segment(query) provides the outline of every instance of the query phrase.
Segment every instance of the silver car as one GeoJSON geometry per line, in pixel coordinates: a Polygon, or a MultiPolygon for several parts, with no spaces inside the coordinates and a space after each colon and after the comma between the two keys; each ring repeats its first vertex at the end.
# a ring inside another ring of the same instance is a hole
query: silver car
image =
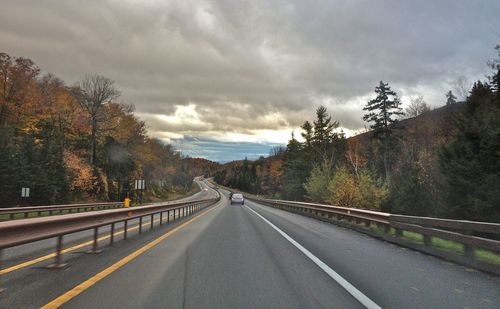
{"type": "Polygon", "coordinates": [[[238,193],[234,193],[231,198],[231,205],[235,204],[239,204],[244,205],[244,199],[243,195],[238,193]]]}

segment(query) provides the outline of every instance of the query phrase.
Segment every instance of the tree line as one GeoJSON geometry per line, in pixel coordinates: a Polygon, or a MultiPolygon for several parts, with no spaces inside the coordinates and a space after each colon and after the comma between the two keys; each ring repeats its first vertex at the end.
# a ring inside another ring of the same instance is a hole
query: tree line
{"type": "Polygon", "coordinates": [[[191,160],[183,158],[172,146],[147,136],[145,123],[134,116],[134,107],[119,102],[120,92],[113,81],[101,75],[89,74],[73,85],[66,85],[64,81],[52,74],[42,75],[38,66],[29,59],[0,53],[0,207],[29,204],[34,205],[96,200],[117,201],[135,194],[134,179],[146,179],[146,198],[165,198],[172,194],[191,191],[193,175],[191,160]],[[24,187],[30,188],[30,198],[22,198],[20,190],[24,187]]]}
{"type": "Polygon", "coordinates": [[[274,149],[268,158],[227,165],[215,173],[215,180],[223,184],[249,192],[290,200],[301,200],[420,216],[432,216],[487,221],[500,222],[500,49],[497,45],[499,59],[489,63],[493,73],[486,81],[475,81],[464,102],[459,102],[451,90],[445,94],[445,106],[432,111],[421,96],[413,99],[408,107],[403,111],[400,99],[387,83],[381,82],[375,88],[374,98],[366,103],[363,119],[370,127],[370,131],[350,138],[346,137],[325,107],[321,106],[316,111],[316,120],[305,121],[301,128],[301,142],[293,134],[286,147],[274,149]]]}

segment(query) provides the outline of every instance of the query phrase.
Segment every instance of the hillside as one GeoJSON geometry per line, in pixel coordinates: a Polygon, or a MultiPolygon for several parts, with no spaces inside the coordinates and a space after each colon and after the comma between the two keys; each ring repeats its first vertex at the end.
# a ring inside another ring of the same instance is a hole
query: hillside
{"type": "Polygon", "coordinates": [[[219,166],[214,174],[216,182],[248,192],[276,198],[331,203],[343,206],[377,209],[399,213],[418,215],[449,215],[444,200],[443,189],[446,183],[439,161],[439,149],[450,142],[457,131],[456,121],[465,103],[455,103],[426,112],[416,117],[401,120],[394,129],[389,160],[391,167],[391,182],[384,177],[383,157],[381,151],[382,145],[371,131],[345,139],[340,138],[328,144],[332,159],[326,161],[314,151],[307,151],[307,142],[302,143],[291,139],[286,149],[272,156],[253,161],[243,160],[231,162],[219,166]]]}
{"type": "MultiPolygon", "coordinates": [[[[400,121],[401,131],[401,140],[412,141],[413,146],[423,147],[430,151],[434,151],[437,147],[450,139],[453,135],[455,126],[454,120],[463,107],[464,102],[440,107],[412,118],[404,119],[400,121]]],[[[252,161],[246,161],[250,168],[255,165],[259,184],[254,187],[252,192],[272,196],[280,190],[281,178],[283,175],[283,166],[285,153],[274,155],[252,161]]],[[[238,160],[218,165],[213,175],[224,185],[232,186],[236,188],[238,182],[234,179],[244,168],[245,160],[238,160]]],[[[365,155],[373,152],[376,144],[373,140],[373,133],[369,131],[345,139],[348,145],[355,145],[360,148],[365,155]]],[[[433,160],[437,160],[436,156],[433,160]]]]}

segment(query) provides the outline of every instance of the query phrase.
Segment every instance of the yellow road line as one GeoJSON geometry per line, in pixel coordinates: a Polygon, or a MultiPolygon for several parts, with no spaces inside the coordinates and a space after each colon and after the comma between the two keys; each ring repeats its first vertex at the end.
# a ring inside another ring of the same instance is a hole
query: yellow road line
{"type": "MultiPolygon", "coordinates": [[[[56,257],[56,252],[52,253],[48,254],[13,266],[0,270],[0,275],[2,275],[24,268],[47,260],[56,257]]],[[[65,249],[60,252],[63,254],[68,253],[84,247],[89,246],[93,244],[93,240],[89,240],[91,241],[84,242],[65,249]]],[[[98,239],[99,242],[109,239],[111,235],[107,235],[99,238],[98,239]]],[[[127,232],[136,230],[140,227],[137,225],[127,229],[127,232]]],[[[115,237],[120,235],[124,233],[123,231],[113,233],[115,237]]],[[[143,227],[146,227],[152,223],[150,221],[142,224],[143,227]]],[[[153,221],[155,223],[159,222],[159,218],[153,221]]]]}
{"type": "Polygon", "coordinates": [[[47,304],[41,307],[41,309],[47,309],[58,308],[95,284],[108,276],[115,271],[119,269],[142,254],[155,246],[184,227],[193,222],[202,216],[217,208],[218,206],[196,216],[161,236],[137,250],[105,269],[58,297],[47,304]]]}

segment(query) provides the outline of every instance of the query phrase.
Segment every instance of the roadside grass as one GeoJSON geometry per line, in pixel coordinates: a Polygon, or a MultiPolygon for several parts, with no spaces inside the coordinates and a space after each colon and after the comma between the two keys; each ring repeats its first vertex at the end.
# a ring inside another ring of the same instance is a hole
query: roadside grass
{"type": "Polygon", "coordinates": [[[494,252],[482,249],[475,249],[475,255],[477,259],[482,261],[485,262],[497,265],[500,265],[500,255],[494,252]]]}
{"type": "MultiPolygon", "coordinates": [[[[462,244],[457,242],[444,239],[437,237],[432,237],[431,246],[436,248],[442,250],[459,254],[464,254],[464,248],[462,244]]],[[[496,265],[500,265],[500,255],[492,251],[487,250],[479,248],[474,249],[476,259],[484,262],[496,265]]],[[[402,238],[415,243],[423,244],[423,235],[418,233],[407,231],[402,231],[402,238]]],[[[385,233],[385,228],[381,226],[372,224],[368,229],[375,233],[375,234],[382,235],[385,233]]],[[[390,228],[388,234],[394,237],[396,236],[396,232],[394,228],[390,228]]],[[[353,222],[350,222],[351,224],[362,228],[367,228],[362,224],[357,224],[353,222]]],[[[346,220],[341,220],[346,223],[350,223],[346,220]]]]}
{"type": "MultiPolygon", "coordinates": [[[[44,211],[39,214],[37,213],[39,212],[31,212],[26,215],[28,216],[26,216],[22,213],[14,214],[13,219],[13,220],[20,219],[30,218],[41,217],[49,216],[49,211],[44,211]]],[[[0,221],[3,221],[10,220],[8,215],[3,214],[5,215],[0,215],[0,221]]],[[[65,213],[68,211],[53,211],[53,215],[56,215],[65,213]]]]}
{"type": "Polygon", "coordinates": [[[446,251],[462,254],[464,253],[464,249],[462,244],[452,241],[443,239],[436,237],[432,237],[432,243],[431,241],[432,246],[446,251]]]}

